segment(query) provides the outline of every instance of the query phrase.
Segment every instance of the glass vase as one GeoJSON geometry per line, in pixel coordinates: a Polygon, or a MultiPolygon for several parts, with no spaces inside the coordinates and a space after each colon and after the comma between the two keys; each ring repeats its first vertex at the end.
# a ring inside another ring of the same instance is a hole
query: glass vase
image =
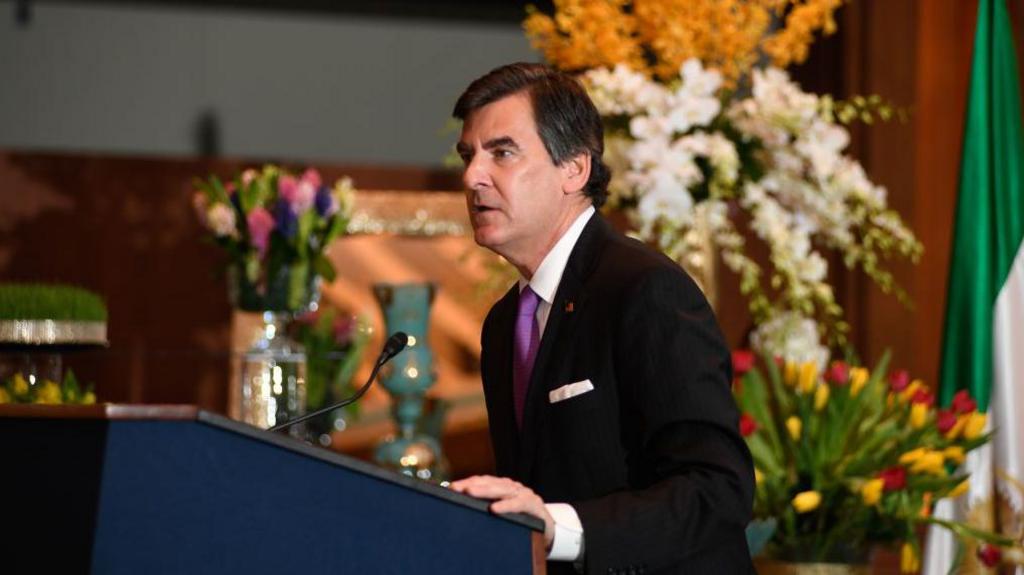
{"type": "MultiPolygon", "coordinates": [[[[241,359],[241,389],[240,418],[247,423],[262,428],[268,428],[303,415],[306,411],[306,355],[303,346],[290,338],[285,329],[292,316],[290,312],[264,311],[262,315],[262,322],[252,343],[241,359]]],[[[305,434],[304,424],[299,424],[289,429],[289,435],[303,439],[305,434]]]]}

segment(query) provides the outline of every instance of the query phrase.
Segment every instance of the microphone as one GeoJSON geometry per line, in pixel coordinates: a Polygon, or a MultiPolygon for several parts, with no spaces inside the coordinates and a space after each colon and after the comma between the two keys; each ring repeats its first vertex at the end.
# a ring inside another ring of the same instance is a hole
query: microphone
{"type": "Polygon", "coordinates": [[[272,432],[282,430],[307,420],[350,404],[358,400],[368,389],[375,379],[380,368],[404,349],[408,343],[408,336],[403,332],[396,332],[389,337],[375,363],[371,373],[365,384],[351,397],[297,418],[284,422],[268,429],[272,432]]]}

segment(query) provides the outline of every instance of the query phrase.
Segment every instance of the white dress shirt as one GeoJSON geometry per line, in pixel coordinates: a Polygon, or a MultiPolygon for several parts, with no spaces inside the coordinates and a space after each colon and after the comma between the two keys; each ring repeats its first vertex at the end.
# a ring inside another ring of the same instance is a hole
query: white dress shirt
{"type": "MultiPolygon", "coordinates": [[[[585,226],[595,212],[594,206],[590,206],[581,213],[545,257],[530,280],[521,277],[518,284],[521,292],[528,284],[540,299],[536,313],[540,336],[543,336],[550,310],[570,255],[585,226]]],[[[583,528],[577,513],[571,505],[563,503],[547,503],[546,508],[555,521],[555,531],[552,546],[548,554],[548,559],[558,561],[576,561],[582,557],[583,545],[583,528]]]]}

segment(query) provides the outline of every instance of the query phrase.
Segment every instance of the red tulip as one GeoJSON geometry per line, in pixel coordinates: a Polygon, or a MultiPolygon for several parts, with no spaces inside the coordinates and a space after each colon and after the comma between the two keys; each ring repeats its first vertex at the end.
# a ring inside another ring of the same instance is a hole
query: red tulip
{"type": "Polygon", "coordinates": [[[890,387],[893,392],[901,392],[909,385],[910,381],[909,373],[905,370],[898,370],[891,373],[889,377],[889,381],[890,387]]]}
{"type": "Polygon", "coordinates": [[[911,400],[912,403],[917,404],[924,404],[930,406],[934,405],[935,400],[934,395],[929,391],[925,389],[919,389],[914,395],[911,400]]]}
{"type": "Polygon", "coordinates": [[[944,434],[946,433],[954,427],[957,421],[957,416],[952,410],[938,410],[936,418],[936,424],[939,431],[944,434]]]}
{"type": "Polygon", "coordinates": [[[969,413],[975,411],[977,408],[977,404],[970,396],[966,390],[961,390],[955,394],[952,403],[952,407],[955,412],[959,414],[969,413]]]}
{"type": "Polygon", "coordinates": [[[987,543],[978,547],[977,554],[978,559],[988,568],[992,568],[1000,563],[1002,556],[1001,550],[996,546],[987,543]]]}
{"type": "Polygon", "coordinates": [[[835,360],[825,374],[826,381],[835,385],[844,385],[848,383],[849,379],[849,366],[844,362],[835,360]]]}
{"type": "Polygon", "coordinates": [[[752,369],[755,359],[753,352],[746,350],[734,350],[732,353],[732,363],[734,375],[736,377],[740,377],[752,369]]]}
{"type": "Polygon", "coordinates": [[[903,489],[906,485],[906,470],[902,467],[896,466],[885,469],[878,474],[878,478],[882,479],[883,483],[883,487],[885,491],[893,491],[903,489]]]}
{"type": "Polygon", "coordinates": [[[757,422],[748,414],[745,413],[740,416],[739,429],[742,436],[747,437],[753,434],[758,428],[757,422]]]}

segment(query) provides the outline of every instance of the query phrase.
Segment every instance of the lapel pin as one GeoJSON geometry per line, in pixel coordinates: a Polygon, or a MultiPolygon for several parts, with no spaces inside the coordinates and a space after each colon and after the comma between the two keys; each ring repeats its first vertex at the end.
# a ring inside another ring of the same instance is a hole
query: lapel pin
{"type": "Polygon", "coordinates": [[[566,303],[565,308],[565,313],[572,313],[574,310],[574,302],[570,301],[566,303]]]}

